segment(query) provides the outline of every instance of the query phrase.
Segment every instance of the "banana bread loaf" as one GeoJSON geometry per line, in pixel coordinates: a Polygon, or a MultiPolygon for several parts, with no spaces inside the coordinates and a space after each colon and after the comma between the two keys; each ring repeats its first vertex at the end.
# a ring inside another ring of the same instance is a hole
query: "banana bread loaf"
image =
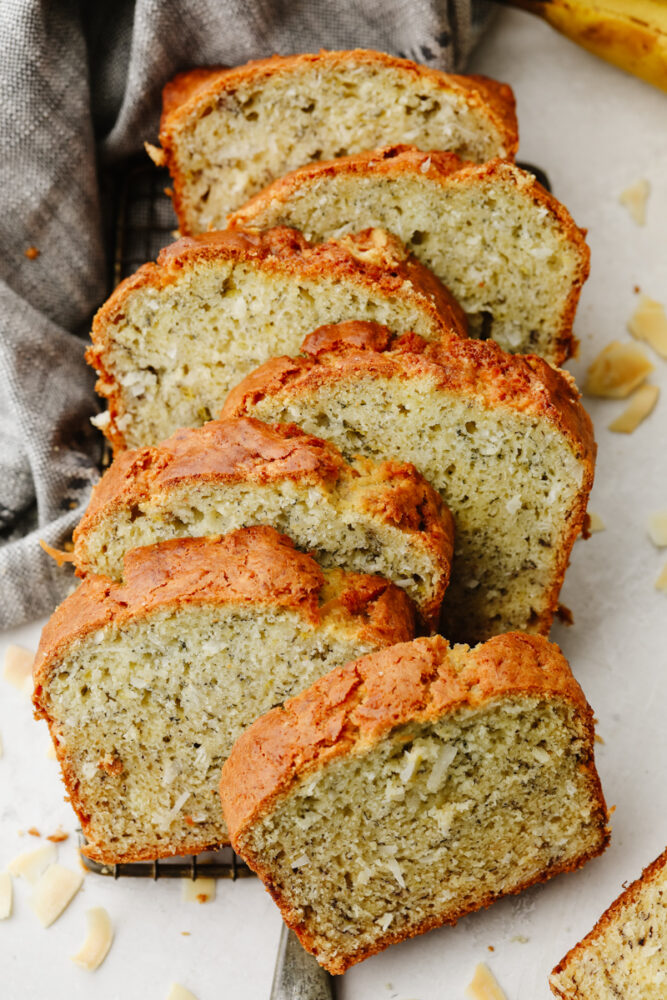
{"type": "Polygon", "coordinates": [[[351,657],[413,636],[412,604],[404,593],[383,579],[321,569],[308,555],[295,551],[289,540],[268,527],[253,527],[217,539],[187,538],[131,551],[125,558],[125,585],[92,575],[57,609],[43,631],[34,669],[36,713],[48,722],[69,796],[88,842],[86,854],[97,861],[113,863],[197,852],[228,840],[217,791],[221,766],[236,737],[254,718],[351,657]]]}
{"type": "Polygon", "coordinates": [[[479,166],[461,161],[455,154],[422,151],[411,146],[397,146],[327,162],[310,164],[278,180],[229,218],[230,226],[292,226],[304,232],[308,240],[337,239],[368,226],[379,226],[397,235],[411,252],[437,275],[457,298],[467,315],[472,336],[494,339],[509,352],[537,354],[557,365],[572,355],[576,343],[571,330],[580,290],[589,273],[589,250],[583,235],[563,205],[543,189],[533,176],[508,161],[497,159],[479,166]]]}
{"type": "Polygon", "coordinates": [[[216,415],[231,387],[252,368],[274,355],[297,351],[303,337],[320,324],[352,319],[377,319],[399,334],[413,328],[429,340],[451,334],[465,336],[465,321],[460,309],[437,278],[407,254],[397,239],[372,231],[344,241],[312,246],[295,230],[280,228],[267,232],[215,233],[179,241],[161,251],[156,263],[148,263],[120,285],[95,316],[88,359],[98,373],[97,391],[108,400],[108,411],[98,423],[116,450],[159,443],[180,427],[197,426],[216,415]]]}
{"type": "Polygon", "coordinates": [[[449,646],[440,636],[395,646],[336,669],[298,696],[256,721],[236,743],[222,771],[221,797],[233,847],[261,877],[289,925],[326,969],[336,974],[391,944],[446,923],[553,875],[579,867],[607,846],[606,809],[594,761],[592,713],[560,650],[542,638],[515,633],[496,637],[479,647],[449,646]]]}
{"type": "Polygon", "coordinates": [[[590,933],[568,953],[552,973],[549,982],[554,995],[564,1000],[663,1000],[667,995],[667,849],[608,908],[590,933]]]}
{"type": "Polygon", "coordinates": [[[91,502],[74,535],[74,561],[80,575],[91,572],[119,580],[122,575],[122,560],[127,550],[176,537],[216,535],[255,524],[267,524],[288,535],[299,549],[310,553],[322,565],[355,572],[379,574],[406,590],[419,609],[423,622],[434,631],[448,581],[453,547],[453,519],[438,494],[410,464],[395,462],[376,463],[360,458],[348,464],[335,447],[292,426],[263,424],[252,417],[208,422],[201,428],[180,431],[160,446],[120,453],[95,489],[91,502]]]}
{"type": "Polygon", "coordinates": [[[449,149],[479,163],[495,156],[512,157],[519,145],[513,94],[508,86],[482,77],[450,75],[375,51],[356,50],[271,58],[231,69],[198,69],[180,74],[164,88],[160,139],[162,150],[149,150],[158,163],[167,165],[173,178],[174,202],[183,235],[224,227],[225,216],[274,179],[312,160],[327,159],[408,139],[425,149],[449,149]]]}
{"type": "Polygon", "coordinates": [[[223,413],[226,417],[252,415],[267,421],[293,422],[334,442],[347,458],[359,453],[378,462],[390,455],[413,464],[440,493],[455,518],[456,537],[451,579],[442,608],[441,631],[452,641],[476,642],[511,629],[547,633],[558,605],[558,596],[573,543],[582,527],[593,476],[595,452],[592,425],[571,379],[538,358],[507,355],[494,343],[451,338],[446,344],[428,343],[413,334],[398,339],[376,324],[352,324],[321,328],[308,337],[303,346],[309,357],[273,359],[248,377],[229,395],[223,413]]]}

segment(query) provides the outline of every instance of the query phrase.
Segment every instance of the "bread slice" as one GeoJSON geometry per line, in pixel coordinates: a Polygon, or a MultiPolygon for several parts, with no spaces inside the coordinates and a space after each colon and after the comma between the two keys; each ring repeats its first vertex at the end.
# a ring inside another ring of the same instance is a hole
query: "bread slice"
{"type": "Polygon", "coordinates": [[[253,527],[217,539],[179,539],[132,551],[125,558],[125,585],[91,575],[58,609],[43,631],[34,669],[36,713],[48,722],[70,798],[88,842],[85,853],[99,862],[113,863],[197,852],[227,840],[217,789],[221,765],[237,736],[254,718],[351,657],[413,636],[412,606],[404,592],[380,578],[321,569],[308,555],[295,551],[289,540],[268,527],[253,527]]]}
{"type": "Polygon", "coordinates": [[[216,535],[255,524],[268,524],[289,536],[301,550],[311,553],[322,566],[382,575],[404,589],[414,601],[426,626],[435,631],[448,581],[453,548],[453,519],[436,491],[407,463],[358,460],[348,464],[335,447],[292,426],[265,424],[250,418],[212,421],[198,429],[181,430],[160,446],[121,453],[95,489],[90,505],[74,534],[74,561],[79,574],[98,573],[116,580],[122,578],[123,556],[130,549],[178,537],[216,535]]]}
{"type": "Polygon", "coordinates": [[[453,76],[375,51],[356,50],[271,58],[231,69],[200,69],[180,74],[164,88],[160,133],[161,151],[149,150],[158,163],[167,165],[172,175],[175,207],[183,235],[224,227],[225,216],[274,179],[303,164],[407,140],[427,149],[449,149],[480,163],[495,156],[513,157],[518,144],[514,99],[510,87],[482,77],[453,76]]]}
{"type": "Polygon", "coordinates": [[[440,637],[400,644],[337,669],[295,698],[256,721],[236,743],[222,771],[221,797],[233,847],[260,876],[303,945],[333,974],[393,944],[442,924],[455,923],[461,916],[561,872],[571,870],[603,851],[608,841],[605,804],[594,762],[592,713],[559,648],[542,638],[515,633],[499,636],[478,647],[450,646],[440,637]]]}
{"type": "Polygon", "coordinates": [[[376,324],[343,324],[315,331],[302,345],[310,357],[273,359],[249,376],[230,394],[223,411],[224,417],[251,415],[267,421],[293,422],[330,440],[349,458],[358,453],[379,462],[390,455],[413,464],[439,492],[455,518],[456,538],[452,574],[441,614],[441,631],[453,641],[476,642],[513,628],[546,634],[550,628],[572,545],[582,528],[593,477],[595,450],[592,427],[572,380],[538,358],[505,355],[493,342],[451,339],[447,344],[428,343],[412,334],[398,339],[376,324]]]}
{"type": "Polygon", "coordinates": [[[338,238],[369,226],[379,226],[397,235],[415,256],[442,280],[466,310],[471,336],[494,339],[508,352],[537,354],[557,365],[573,354],[576,345],[572,325],[581,288],[589,273],[589,250],[582,230],[578,229],[567,210],[540,185],[535,178],[512,163],[499,159],[480,165],[464,162],[452,153],[426,152],[404,145],[306,166],[276,181],[228,219],[230,226],[294,226],[312,240],[338,238]]]}
{"type": "Polygon", "coordinates": [[[663,1000],[667,995],[667,849],[608,908],[590,933],[569,952],[550,975],[550,987],[555,996],[568,1000],[663,1000]]]}
{"type": "Polygon", "coordinates": [[[148,263],[119,285],[95,317],[87,359],[98,371],[97,391],[108,400],[109,412],[98,423],[116,450],[159,443],[180,427],[197,426],[216,415],[230,389],[249,371],[273,355],[297,351],[303,337],[320,324],[353,319],[374,319],[401,333],[413,328],[429,340],[452,334],[465,337],[465,321],[458,305],[430,272],[408,255],[397,240],[376,232],[313,247],[295,230],[280,228],[268,232],[218,233],[179,241],[161,251],[156,263],[148,263]]]}

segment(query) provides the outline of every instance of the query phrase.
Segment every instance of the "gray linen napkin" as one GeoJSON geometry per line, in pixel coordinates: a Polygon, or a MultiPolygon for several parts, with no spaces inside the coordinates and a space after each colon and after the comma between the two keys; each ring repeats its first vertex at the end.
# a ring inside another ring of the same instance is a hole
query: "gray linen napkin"
{"type": "Polygon", "coordinates": [[[69,538],[98,478],[103,441],[88,419],[99,410],[93,390],[94,379],[83,358],[91,315],[108,293],[98,173],[140,150],[145,139],[156,140],[162,86],[174,73],[195,65],[236,64],[275,53],[284,54],[330,48],[370,47],[402,55],[445,70],[462,68],[488,15],[483,0],[168,0],[90,0],[4,0],[0,5],[0,630],[50,612],[72,585],[71,573],[57,567],[38,545],[40,539],[59,547],[69,538]]]}

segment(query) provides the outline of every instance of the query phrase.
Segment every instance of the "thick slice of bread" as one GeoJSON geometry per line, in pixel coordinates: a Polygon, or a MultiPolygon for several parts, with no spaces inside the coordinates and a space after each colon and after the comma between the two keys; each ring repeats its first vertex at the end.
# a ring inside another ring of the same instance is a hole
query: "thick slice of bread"
{"type": "Polygon", "coordinates": [[[256,524],[267,524],[288,535],[301,550],[309,552],[322,565],[354,572],[380,574],[404,589],[415,602],[426,625],[435,631],[448,581],[453,548],[453,519],[438,494],[410,464],[394,462],[375,463],[360,458],[349,465],[335,447],[292,426],[270,426],[249,418],[210,422],[199,429],[182,430],[158,447],[120,453],[95,489],[91,502],[74,536],[74,562],[80,574],[91,572],[121,579],[123,558],[127,550],[177,537],[216,535],[256,524]]]}
{"type": "Polygon", "coordinates": [[[267,421],[293,422],[334,442],[347,458],[358,453],[378,461],[390,455],[413,464],[439,492],[455,517],[456,537],[452,575],[442,608],[441,631],[453,641],[478,641],[511,629],[547,633],[558,605],[558,596],[573,543],[582,527],[593,476],[595,449],[592,427],[572,380],[536,357],[508,356],[493,342],[451,339],[447,344],[427,343],[414,335],[393,340],[388,331],[375,324],[350,324],[323,328],[306,339],[303,347],[312,357],[273,359],[245,379],[228,397],[223,413],[226,417],[252,415],[267,421]]]}
{"type": "Polygon", "coordinates": [[[237,741],[222,771],[221,798],[233,845],[266,884],[288,924],[323,966],[336,973],[394,943],[456,919],[505,895],[574,868],[601,852],[607,844],[606,808],[594,762],[593,714],[558,647],[541,638],[511,632],[477,647],[449,646],[440,636],[398,645],[337,669],[297,697],[259,719],[237,741]]]}
{"type": "Polygon", "coordinates": [[[372,230],[342,244],[332,242],[313,247],[297,231],[281,228],[267,232],[212,233],[206,236],[181,240],[161,251],[156,263],[148,263],[120,285],[95,316],[87,359],[98,371],[97,391],[108,400],[108,415],[98,424],[117,450],[159,443],[180,427],[197,426],[216,415],[230,389],[249,371],[273,355],[296,352],[303,337],[320,324],[353,319],[374,319],[399,333],[414,329],[429,340],[452,334],[465,337],[465,320],[459,307],[437,279],[405,251],[397,239],[372,230]]]}
{"type": "Polygon", "coordinates": [[[451,153],[423,152],[410,146],[398,146],[328,162],[312,164],[276,181],[230,218],[230,226],[294,226],[312,240],[338,238],[369,226],[379,226],[399,236],[406,246],[448,286],[467,314],[472,336],[494,339],[508,352],[537,354],[558,365],[574,352],[572,324],[581,288],[589,273],[589,250],[582,233],[564,207],[529,174],[507,161],[496,159],[481,166],[464,162],[451,153]]]}
{"type": "Polygon", "coordinates": [[[447,149],[480,163],[495,156],[512,157],[518,145],[514,100],[510,87],[485,78],[453,76],[374,51],[357,50],[272,58],[231,69],[199,69],[181,74],[164,87],[160,136],[163,152],[150,150],[156,161],[169,167],[173,180],[174,202],[183,235],[224,227],[224,217],[275,178],[313,160],[330,158],[402,141],[411,141],[425,149],[447,149]]]}
{"type": "Polygon", "coordinates": [[[129,552],[125,561],[125,585],[91,575],[56,611],[43,631],[34,669],[36,715],[47,719],[70,798],[89,842],[85,852],[95,860],[110,863],[196,852],[227,840],[217,789],[221,765],[238,734],[256,717],[348,658],[413,636],[412,604],[404,593],[381,578],[321,569],[308,555],[295,551],[288,539],[267,527],[246,528],[219,539],[180,539],[129,552]]]}
{"type": "Polygon", "coordinates": [[[590,933],[569,952],[551,974],[550,985],[553,993],[563,1000],[663,1000],[667,995],[667,849],[608,908],[590,933]]]}

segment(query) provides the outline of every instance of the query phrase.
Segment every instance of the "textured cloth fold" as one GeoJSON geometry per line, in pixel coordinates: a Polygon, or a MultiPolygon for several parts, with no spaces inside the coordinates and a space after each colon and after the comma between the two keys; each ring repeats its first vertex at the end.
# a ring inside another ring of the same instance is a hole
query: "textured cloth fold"
{"type": "Polygon", "coordinates": [[[125,158],[140,151],[144,140],[156,141],[162,85],[176,72],[196,65],[241,63],[270,55],[354,47],[376,48],[446,70],[462,69],[488,15],[483,0],[290,0],[105,0],[86,5],[74,0],[5,0],[0,6],[0,491],[0,630],[50,612],[72,584],[71,572],[59,568],[39,547],[40,539],[57,548],[69,538],[98,477],[103,443],[89,421],[99,408],[93,389],[94,379],[83,358],[91,316],[108,292],[98,169],[120,168],[125,158]]]}

